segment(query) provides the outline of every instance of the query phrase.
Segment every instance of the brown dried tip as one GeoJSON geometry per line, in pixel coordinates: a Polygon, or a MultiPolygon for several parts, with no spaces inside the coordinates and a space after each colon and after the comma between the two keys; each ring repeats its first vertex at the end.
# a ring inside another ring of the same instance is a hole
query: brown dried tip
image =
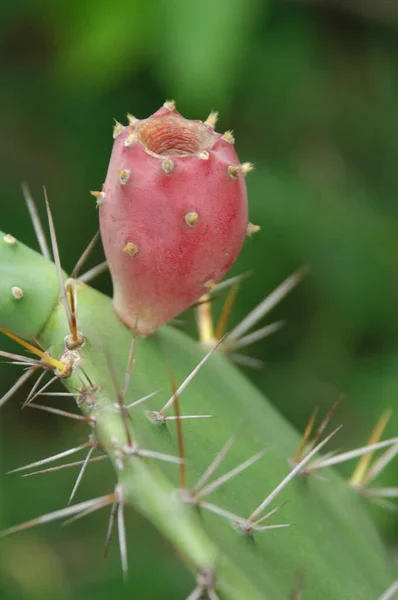
{"type": "Polygon", "coordinates": [[[124,129],[124,126],[119,122],[115,120],[115,123],[113,127],[113,137],[114,139],[117,138],[124,129]]]}
{"type": "Polygon", "coordinates": [[[128,181],[131,173],[130,170],[126,169],[123,169],[119,170],[119,180],[121,185],[123,185],[127,184],[128,181]]]}
{"type": "Polygon", "coordinates": [[[259,232],[261,229],[262,228],[258,225],[254,225],[253,223],[249,222],[247,226],[247,236],[250,237],[255,233],[259,232]]]}
{"type": "Polygon", "coordinates": [[[122,251],[130,256],[134,256],[138,253],[139,249],[137,245],[132,242],[128,242],[122,251]]]}
{"type": "Polygon", "coordinates": [[[199,217],[198,213],[193,211],[194,212],[188,212],[185,216],[184,218],[187,225],[191,227],[195,226],[197,223],[199,219],[199,217]]]}
{"type": "Polygon", "coordinates": [[[169,157],[165,159],[162,164],[162,169],[166,174],[170,174],[173,171],[175,167],[175,162],[169,157]]]}
{"type": "Polygon", "coordinates": [[[214,129],[216,125],[218,118],[218,112],[216,111],[211,111],[211,112],[205,122],[205,124],[209,126],[214,129]]]}

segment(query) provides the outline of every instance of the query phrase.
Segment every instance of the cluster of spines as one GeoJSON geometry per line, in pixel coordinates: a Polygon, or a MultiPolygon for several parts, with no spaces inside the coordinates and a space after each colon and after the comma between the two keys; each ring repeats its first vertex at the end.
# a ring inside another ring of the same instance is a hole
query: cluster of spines
{"type": "MultiPolygon", "coordinates": [[[[125,427],[125,443],[120,445],[119,440],[114,440],[114,452],[118,468],[123,469],[123,461],[130,457],[151,458],[177,463],[180,468],[180,487],[177,494],[182,502],[217,514],[227,519],[238,532],[250,535],[272,528],[288,527],[288,524],[262,526],[263,521],[275,514],[280,505],[263,515],[264,512],[292,479],[298,475],[307,476],[318,473],[320,469],[363,456],[350,482],[352,488],[369,498],[398,497],[397,488],[380,488],[372,491],[368,486],[382,471],[398,452],[398,438],[379,441],[389,416],[384,414],[373,432],[367,446],[343,453],[330,453],[323,457],[313,458],[339,429],[320,442],[321,437],[336,408],[335,404],[310,440],[311,432],[315,422],[315,414],[311,417],[296,455],[291,461],[292,469],[275,489],[247,517],[237,516],[202,499],[260,459],[267,453],[265,449],[210,483],[209,479],[230,450],[236,438],[236,434],[226,443],[194,486],[187,489],[181,425],[183,418],[209,418],[213,415],[179,415],[179,396],[216,349],[228,339],[224,335],[212,348],[171,397],[161,410],[147,412],[150,421],[164,423],[168,420],[176,421],[179,443],[180,455],[176,457],[141,448],[130,436],[128,424],[128,410],[155,396],[154,392],[126,406],[125,399],[134,359],[135,341],[133,337],[127,366],[125,380],[121,390],[115,385],[116,402],[110,408],[120,411],[125,427]],[[370,460],[372,452],[382,448],[388,449],[371,467],[370,460]],[[176,410],[173,416],[164,414],[173,406],[176,410]]],[[[26,405],[62,416],[85,421],[92,430],[86,443],[18,469],[13,472],[40,467],[69,456],[81,450],[89,450],[84,460],[27,473],[31,475],[76,466],[81,467],[67,507],[7,530],[4,535],[60,518],[77,519],[106,506],[112,506],[106,541],[108,547],[113,526],[117,520],[119,532],[119,541],[123,572],[127,576],[127,548],[123,512],[125,501],[124,490],[119,483],[113,492],[101,497],[70,506],[89,463],[105,460],[107,455],[91,456],[96,449],[104,450],[95,437],[97,394],[99,390],[80,365],[79,348],[84,344],[84,335],[78,331],[76,279],[70,279],[64,284],[52,215],[47,201],[54,258],[59,276],[60,286],[70,332],[65,338],[65,349],[60,358],[55,358],[43,349],[21,339],[7,331],[1,330],[38,358],[33,358],[1,351],[1,355],[15,363],[28,367],[27,371],[0,402],[2,404],[32,375],[42,369],[44,374],[52,370],[56,375],[40,389],[41,375],[27,398],[26,405]],[[39,396],[60,395],[46,390],[55,379],[66,379],[79,369],[81,374],[81,388],[64,394],[74,398],[80,408],[84,407],[89,414],[85,416],[32,403],[39,396]]],[[[196,587],[187,599],[201,598],[205,593],[210,600],[217,600],[215,566],[204,565],[198,568],[196,587]]],[[[267,307],[271,306],[293,286],[292,280],[268,302],[267,307]]],[[[396,581],[379,599],[386,600],[393,597],[397,587],[396,581]]],[[[16,244],[15,238],[8,234],[2,239],[5,244],[16,244]]],[[[80,259],[74,273],[74,277],[84,261],[80,259]]],[[[262,306],[260,310],[261,316],[269,311],[262,306]]]]}

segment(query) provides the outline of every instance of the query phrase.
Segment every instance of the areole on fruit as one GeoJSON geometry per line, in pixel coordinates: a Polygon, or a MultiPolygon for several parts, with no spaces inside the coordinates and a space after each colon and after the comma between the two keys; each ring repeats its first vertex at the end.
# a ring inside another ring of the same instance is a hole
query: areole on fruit
{"type": "Polygon", "coordinates": [[[214,131],[216,112],[206,122],[186,119],[175,110],[174,103],[168,102],[150,118],[142,120],[130,118],[127,126],[116,125],[114,131],[115,140],[99,209],[101,235],[114,286],[114,307],[121,320],[139,334],[147,335],[197,301],[203,295],[207,281],[219,282],[233,264],[241,249],[247,232],[248,214],[245,175],[248,171],[241,166],[233,145],[232,135],[222,135],[214,131]],[[139,252],[128,252],[132,242],[139,252]]]}

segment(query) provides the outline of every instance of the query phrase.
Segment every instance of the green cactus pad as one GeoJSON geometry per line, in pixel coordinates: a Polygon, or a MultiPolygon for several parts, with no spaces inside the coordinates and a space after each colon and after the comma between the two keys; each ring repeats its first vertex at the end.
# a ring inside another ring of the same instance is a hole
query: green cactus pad
{"type": "Polygon", "coordinates": [[[36,252],[23,245],[11,235],[0,232],[0,278],[1,284],[0,307],[0,327],[11,330],[15,334],[28,339],[36,336],[44,326],[59,297],[59,287],[56,275],[55,265],[36,252]]]}
{"type": "MultiPolygon", "coordinates": [[[[113,370],[122,387],[132,334],[118,319],[112,309],[111,300],[84,284],[78,284],[78,308],[79,330],[85,335],[85,344],[78,350],[81,359],[72,376],[64,381],[67,388],[80,387],[83,370],[98,389],[90,401],[80,405],[83,411],[97,420],[93,431],[110,456],[127,502],[148,518],[171,542],[193,572],[207,566],[216,566],[216,592],[221,600],[287,600],[295,574],[302,573],[305,580],[305,600],[375,600],[395,577],[384,548],[362,500],[334,470],[328,469],[321,473],[328,479],[321,482],[312,477],[294,479],[269,508],[286,501],[285,506],[265,524],[290,523],[291,527],[256,533],[252,538],[237,532],[226,518],[182,503],[177,494],[179,483],[179,466],[136,456],[120,457],[120,451],[126,443],[126,432],[121,413],[114,406],[118,399],[109,370],[113,370]]],[[[301,438],[263,396],[222,354],[215,352],[180,397],[180,410],[183,415],[212,414],[214,418],[183,421],[186,462],[187,488],[193,486],[230,436],[241,428],[237,441],[212,479],[233,468],[264,448],[268,449],[265,456],[209,496],[206,500],[241,517],[247,517],[290,471],[288,460],[294,455],[301,438]]],[[[179,386],[205,355],[198,343],[175,329],[165,326],[149,338],[136,340],[136,359],[125,404],[159,389],[159,394],[129,411],[129,433],[141,448],[178,456],[178,446],[175,420],[160,424],[148,421],[147,410],[160,410],[171,395],[170,369],[179,386]]],[[[67,324],[62,306],[54,302],[53,289],[57,289],[56,274],[50,263],[46,268],[51,297],[42,301],[48,312],[42,318],[46,323],[39,336],[40,341],[57,359],[63,355],[67,324]]],[[[45,264],[35,253],[21,245],[12,269],[23,279],[32,269],[31,264],[45,264]]],[[[23,320],[4,303],[0,307],[7,316],[7,328],[27,338],[31,335],[32,328],[23,329],[23,320]]],[[[1,280],[1,296],[5,298],[10,283],[8,279],[5,289],[1,280]]],[[[38,309],[37,303],[29,306],[29,313],[38,309]]],[[[40,287],[33,293],[40,297],[40,287]]],[[[174,415],[171,408],[166,415],[174,415]]]]}

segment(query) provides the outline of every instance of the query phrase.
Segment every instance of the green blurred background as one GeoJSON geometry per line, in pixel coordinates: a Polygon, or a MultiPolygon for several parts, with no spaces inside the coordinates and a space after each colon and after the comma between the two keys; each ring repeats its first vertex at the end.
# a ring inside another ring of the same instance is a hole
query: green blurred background
{"type": "MultiPolygon", "coordinates": [[[[398,3],[392,0],[219,0],[115,1],[16,0],[1,7],[0,40],[0,165],[2,213],[0,227],[37,248],[20,190],[21,179],[28,182],[42,210],[42,184],[46,185],[53,208],[64,267],[70,270],[97,228],[97,215],[88,190],[101,188],[112,144],[112,119],[125,120],[126,111],[145,119],[168,98],[174,98],[181,113],[188,118],[205,119],[212,108],[220,111],[218,130],[234,129],[240,159],[255,162],[256,170],[248,179],[251,221],[262,226],[261,232],[248,241],[232,273],[254,271],[242,288],[231,320],[237,322],[284,278],[305,263],[311,270],[302,284],[273,312],[272,319],[287,318],[286,328],[250,349],[250,354],[265,361],[264,370],[246,373],[297,428],[302,428],[315,404],[324,412],[341,393],[346,394],[337,419],[346,425],[338,443],[351,447],[364,442],[382,409],[398,407],[398,204],[398,3]]],[[[63,530],[54,524],[2,542],[0,550],[0,597],[5,600],[139,598],[143,600],[185,598],[193,582],[165,541],[134,513],[128,514],[131,579],[126,589],[121,581],[116,544],[107,563],[103,563],[102,546],[107,516],[100,513],[63,530]]],[[[23,393],[1,411],[1,472],[86,440],[86,430],[49,415],[19,409],[23,393]]],[[[9,525],[64,505],[76,474],[72,471],[26,479],[0,476],[0,527],[9,525]]],[[[109,467],[95,465],[90,468],[77,500],[107,492],[114,481],[109,467]]],[[[370,509],[394,555],[398,549],[398,515],[374,508],[370,509]]],[[[1,366],[0,396],[18,375],[18,368],[1,366]]],[[[398,485],[396,462],[380,479],[380,485],[398,485]]],[[[94,284],[110,295],[110,278],[104,274],[94,284]]],[[[387,435],[397,433],[397,410],[388,427],[387,435]]],[[[187,312],[185,328],[192,333],[193,315],[187,312]]],[[[98,247],[90,263],[104,259],[98,247]]],[[[353,464],[341,470],[349,475],[353,464]]]]}

